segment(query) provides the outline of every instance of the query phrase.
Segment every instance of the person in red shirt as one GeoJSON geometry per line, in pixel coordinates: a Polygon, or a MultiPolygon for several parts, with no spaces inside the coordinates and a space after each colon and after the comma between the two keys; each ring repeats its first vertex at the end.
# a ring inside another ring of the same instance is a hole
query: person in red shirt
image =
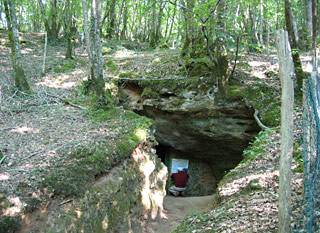
{"type": "Polygon", "coordinates": [[[184,169],[179,167],[178,169],[178,173],[173,173],[171,177],[174,179],[174,186],[170,187],[169,190],[174,196],[179,196],[180,194],[185,197],[186,195],[185,190],[186,192],[187,180],[189,177],[189,176],[186,171],[188,169],[184,169]]]}

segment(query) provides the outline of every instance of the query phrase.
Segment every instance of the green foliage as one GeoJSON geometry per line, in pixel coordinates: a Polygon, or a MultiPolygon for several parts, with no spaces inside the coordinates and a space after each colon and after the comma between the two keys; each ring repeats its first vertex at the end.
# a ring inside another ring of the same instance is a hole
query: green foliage
{"type": "Polygon", "coordinates": [[[294,143],[294,145],[293,158],[297,166],[293,171],[293,172],[298,173],[303,173],[304,171],[304,159],[302,151],[301,146],[298,142],[294,143]]]}
{"type": "Polygon", "coordinates": [[[57,73],[64,73],[74,69],[77,67],[78,63],[81,65],[83,65],[83,61],[75,59],[72,60],[70,59],[66,60],[64,60],[64,62],[60,64],[53,67],[54,72],[57,73]],[[79,62],[80,61],[82,62],[79,62]]]}
{"type": "Polygon", "coordinates": [[[246,164],[251,161],[253,161],[260,155],[268,152],[265,146],[269,144],[267,143],[271,140],[270,138],[271,132],[272,134],[272,129],[267,129],[263,131],[258,132],[260,133],[259,134],[255,139],[253,143],[250,143],[250,145],[247,149],[243,151],[243,157],[244,157],[241,163],[246,164]]]}
{"type": "Polygon", "coordinates": [[[242,89],[237,84],[233,85],[230,85],[227,89],[226,97],[230,99],[243,98],[251,104],[255,109],[259,110],[260,116],[260,120],[266,125],[270,127],[277,127],[280,123],[280,117],[281,110],[280,112],[281,105],[279,97],[277,90],[263,83],[256,83],[242,89]]]}
{"type": "Polygon", "coordinates": [[[118,74],[119,79],[120,78],[134,78],[134,75],[132,71],[125,71],[118,74]]]}
{"type": "Polygon", "coordinates": [[[149,87],[145,87],[143,90],[142,94],[140,95],[143,97],[153,98],[157,98],[159,95],[158,93],[154,91],[149,87]]]}
{"type": "Polygon", "coordinates": [[[102,47],[101,49],[102,55],[109,55],[113,53],[113,49],[106,47],[102,47]]]}
{"type": "Polygon", "coordinates": [[[119,72],[119,71],[116,64],[113,60],[109,60],[111,61],[108,61],[103,64],[103,68],[105,69],[107,68],[110,73],[115,74],[119,72]]]}
{"type": "Polygon", "coordinates": [[[0,233],[3,233],[14,232],[20,227],[21,217],[19,216],[13,216],[15,217],[7,216],[0,216],[0,233]]]}

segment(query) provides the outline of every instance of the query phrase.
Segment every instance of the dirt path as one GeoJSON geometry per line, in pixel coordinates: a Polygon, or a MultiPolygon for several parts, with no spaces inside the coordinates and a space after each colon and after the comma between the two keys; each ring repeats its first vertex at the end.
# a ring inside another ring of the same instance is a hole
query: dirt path
{"type": "Polygon", "coordinates": [[[167,219],[163,218],[156,222],[150,222],[147,227],[147,233],[170,233],[174,231],[182,221],[183,221],[190,211],[194,210],[203,211],[209,208],[213,202],[214,196],[189,197],[179,197],[167,196],[164,200],[164,208],[167,215],[167,219]]]}

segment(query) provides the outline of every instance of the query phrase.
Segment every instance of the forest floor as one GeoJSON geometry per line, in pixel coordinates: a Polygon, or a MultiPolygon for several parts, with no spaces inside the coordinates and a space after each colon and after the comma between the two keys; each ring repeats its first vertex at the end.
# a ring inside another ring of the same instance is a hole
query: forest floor
{"type": "MultiPolygon", "coordinates": [[[[88,121],[84,110],[76,105],[68,105],[63,101],[79,95],[79,88],[88,75],[88,65],[87,58],[80,49],[76,50],[77,56],[74,60],[68,61],[64,60],[64,44],[48,45],[46,68],[46,75],[41,76],[43,45],[44,40],[41,34],[24,34],[22,40],[22,51],[24,67],[34,93],[22,95],[16,91],[12,91],[14,86],[10,74],[11,70],[10,51],[7,45],[6,35],[1,33],[0,38],[0,150],[1,154],[0,175],[0,203],[2,214],[10,216],[21,215],[23,219],[28,217],[38,203],[31,203],[35,200],[40,200],[43,195],[52,195],[44,190],[39,190],[39,184],[44,175],[61,159],[60,155],[68,153],[78,147],[93,143],[107,137],[111,144],[116,142],[123,132],[117,128],[120,123],[114,118],[105,123],[88,121]]],[[[267,161],[261,160],[259,165],[251,165],[250,169],[252,177],[233,184],[239,189],[261,174],[261,180],[267,183],[268,192],[249,192],[245,199],[232,202],[225,200],[233,214],[228,215],[225,209],[218,209],[222,214],[215,215],[215,221],[206,215],[206,222],[192,214],[186,221],[187,227],[198,222],[208,223],[199,226],[198,230],[190,227],[190,232],[204,232],[211,229],[218,221],[221,226],[218,232],[270,232],[277,227],[277,190],[278,184],[276,172],[270,173],[270,169],[278,166],[279,150],[279,133],[275,133],[274,140],[268,149],[273,157],[267,161]],[[250,231],[253,226],[270,226],[269,230],[260,230],[250,231]],[[270,210],[266,216],[266,209],[270,210]],[[270,175],[263,176],[266,172],[270,175]]],[[[107,75],[112,76],[130,66],[130,72],[152,72],[159,77],[179,75],[179,68],[183,62],[177,55],[177,50],[137,51],[124,49],[105,56],[105,59],[110,61],[107,75]],[[159,62],[167,57],[167,64],[159,62]]],[[[183,198],[165,197],[165,208],[168,218],[154,223],[149,223],[150,232],[169,232],[182,222],[189,210],[204,210],[214,197],[191,197],[183,198]]],[[[245,56],[245,71],[247,75],[265,79],[267,70],[278,74],[276,56],[271,56],[271,61],[265,56],[259,54],[245,56]]],[[[295,179],[294,192],[299,194],[301,186],[301,178],[298,174],[295,179]]],[[[306,67],[309,68],[309,57],[303,57],[306,67]]],[[[54,202],[63,205],[65,199],[59,199],[54,202]]],[[[278,79],[274,85],[279,85],[278,79]]],[[[50,203],[40,203],[45,205],[50,203]]]]}
{"type": "Polygon", "coordinates": [[[193,214],[193,215],[203,211],[207,211],[211,208],[214,201],[214,196],[188,197],[176,197],[167,195],[164,199],[165,218],[160,219],[157,221],[150,221],[146,226],[146,231],[149,233],[170,233],[177,229],[177,228],[183,221],[188,215],[193,214]]]}

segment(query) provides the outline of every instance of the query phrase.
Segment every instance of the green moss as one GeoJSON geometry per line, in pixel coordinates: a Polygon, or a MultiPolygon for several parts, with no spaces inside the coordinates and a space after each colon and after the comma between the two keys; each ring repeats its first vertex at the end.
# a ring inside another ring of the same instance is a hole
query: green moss
{"type": "Polygon", "coordinates": [[[279,95],[275,89],[263,83],[256,83],[249,86],[245,88],[240,88],[238,83],[234,83],[227,88],[226,97],[230,99],[234,99],[240,97],[245,99],[249,104],[253,106],[254,109],[259,110],[259,117],[262,122],[269,127],[277,127],[280,123],[280,109],[281,105],[279,95]]]}
{"type": "MultiPolygon", "coordinates": [[[[57,195],[82,197],[95,178],[107,173],[110,169],[120,163],[125,159],[129,158],[136,145],[145,138],[136,134],[137,130],[142,131],[146,131],[153,123],[153,121],[145,117],[140,116],[133,112],[116,108],[108,111],[100,110],[88,111],[86,116],[93,121],[97,121],[102,122],[114,120],[116,118],[120,124],[116,125],[116,130],[119,134],[117,139],[119,140],[115,147],[107,144],[104,141],[81,147],[67,155],[67,161],[71,161],[67,164],[63,163],[59,163],[54,167],[43,177],[42,188],[48,187],[51,193],[57,195]]],[[[111,128],[110,122],[109,127],[111,128]]]]}
{"type": "Polygon", "coordinates": [[[115,74],[119,72],[119,71],[116,64],[113,60],[109,60],[111,61],[108,61],[103,64],[103,68],[105,69],[107,68],[110,73],[115,74]]]}
{"type": "Polygon", "coordinates": [[[186,101],[182,99],[175,99],[177,100],[174,100],[170,103],[173,105],[177,106],[181,105],[186,101]]]}
{"type": "MultiPolygon", "coordinates": [[[[78,59],[72,59],[74,60],[67,59],[69,60],[66,60],[61,64],[54,66],[53,69],[55,73],[64,73],[71,70],[76,68],[78,64],[78,59]]],[[[81,61],[80,64],[83,64],[83,61],[81,61]]]]}
{"type": "Polygon", "coordinates": [[[261,190],[263,189],[263,187],[260,183],[260,180],[258,179],[254,179],[250,181],[247,186],[246,186],[242,188],[241,189],[241,193],[244,194],[248,194],[254,191],[261,190]]]}
{"type": "Polygon", "coordinates": [[[226,97],[226,98],[231,99],[237,98],[240,97],[244,97],[246,94],[245,90],[244,90],[238,85],[236,86],[230,86],[227,88],[226,97]]]}
{"type": "Polygon", "coordinates": [[[142,93],[141,96],[144,97],[151,98],[155,98],[159,97],[158,93],[152,90],[152,88],[147,87],[145,88],[144,88],[142,93]]]}
{"type": "Polygon", "coordinates": [[[267,110],[262,118],[262,121],[267,125],[273,127],[279,125],[281,118],[281,104],[276,102],[274,103],[270,103],[272,104],[267,105],[267,110]]]}
{"type": "Polygon", "coordinates": [[[110,48],[106,47],[102,47],[101,49],[102,55],[109,55],[113,53],[113,50],[110,48]]]}
{"type": "Polygon", "coordinates": [[[134,76],[132,72],[133,71],[125,71],[123,72],[122,72],[119,74],[118,75],[119,78],[133,78],[134,76]]]}

